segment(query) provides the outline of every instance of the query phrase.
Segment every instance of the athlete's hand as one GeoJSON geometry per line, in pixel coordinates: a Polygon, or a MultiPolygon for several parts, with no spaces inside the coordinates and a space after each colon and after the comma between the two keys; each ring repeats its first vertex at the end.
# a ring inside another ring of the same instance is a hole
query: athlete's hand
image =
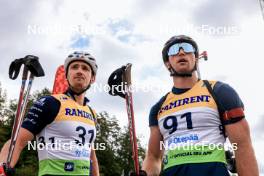
{"type": "Polygon", "coordinates": [[[6,176],[4,167],[4,163],[0,163],[0,176],[6,176]]]}
{"type": "Polygon", "coordinates": [[[139,175],[138,175],[134,172],[132,172],[131,171],[130,176],[147,176],[147,174],[144,170],[140,170],[139,173],[139,175]]]}
{"type": "Polygon", "coordinates": [[[1,163],[0,166],[0,176],[14,176],[15,174],[15,170],[16,169],[12,168],[7,167],[6,163],[1,163]]]}

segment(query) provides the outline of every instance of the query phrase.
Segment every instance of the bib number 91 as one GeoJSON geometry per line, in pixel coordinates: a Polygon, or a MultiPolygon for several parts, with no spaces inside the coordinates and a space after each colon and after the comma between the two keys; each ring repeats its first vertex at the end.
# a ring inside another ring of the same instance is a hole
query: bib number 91
{"type": "MultiPolygon", "coordinates": [[[[166,117],[163,123],[164,130],[165,129],[170,130],[169,133],[170,134],[174,133],[177,130],[178,124],[177,116],[170,116],[166,117]]],[[[187,129],[193,129],[192,120],[192,116],[191,112],[186,112],[188,113],[185,113],[179,117],[181,119],[185,118],[186,120],[187,129]]]]}

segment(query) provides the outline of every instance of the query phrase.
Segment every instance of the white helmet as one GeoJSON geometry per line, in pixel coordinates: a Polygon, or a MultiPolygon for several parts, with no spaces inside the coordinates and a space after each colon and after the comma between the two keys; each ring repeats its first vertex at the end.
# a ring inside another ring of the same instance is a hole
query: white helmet
{"type": "Polygon", "coordinates": [[[94,75],[95,76],[97,72],[98,66],[97,66],[95,58],[87,52],[81,51],[76,51],[74,52],[67,57],[64,64],[64,68],[66,73],[66,77],[67,77],[68,69],[69,66],[72,62],[77,61],[83,61],[90,65],[93,73],[94,75]]]}

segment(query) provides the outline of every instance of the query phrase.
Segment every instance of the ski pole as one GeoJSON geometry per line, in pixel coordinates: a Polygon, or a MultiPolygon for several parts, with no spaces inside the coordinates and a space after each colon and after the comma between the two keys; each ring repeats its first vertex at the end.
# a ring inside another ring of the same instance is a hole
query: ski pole
{"type": "Polygon", "coordinates": [[[126,107],[128,116],[128,125],[129,129],[130,141],[132,148],[132,152],[134,164],[134,168],[137,175],[139,175],[139,169],[138,152],[137,141],[135,127],[134,114],[133,105],[132,92],[130,91],[131,87],[131,70],[132,64],[129,63],[125,66],[123,66],[114,71],[110,76],[108,80],[108,85],[110,86],[109,93],[111,95],[116,96],[120,96],[120,97],[125,99],[126,103],[126,107]],[[117,88],[121,86],[121,90],[117,88]]]}
{"type": "Polygon", "coordinates": [[[132,95],[131,92],[128,92],[126,96],[127,111],[129,122],[130,142],[131,141],[133,157],[134,163],[134,167],[137,175],[139,175],[139,167],[138,154],[137,141],[135,129],[134,115],[132,99],[132,95]]]}
{"type": "MultiPolygon", "coordinates": [[[[16,129],[14,133],[14,143],[13,141],[14,145],[15,145],[18,134],[22,123],[23,118],[25,114],[26,109],[29,96],[29,95],[32,85],[34,78],[34,76],[31,72],[30,74],[29,81],[28,83],[26,92],[23,99],[21,108],[20,113],[18,119],[18,123],[16,129]]],[[[7,163],[10,163],[11,162],[12,154],[13,156],[13,151],[11,152],[10,153],[10,158],[7,163]]],[[[14,148],[12,149],[14,150],[14,148]]]]}
{"type": "Polygon", "coordinates": [[[18,104],[11,135],[9,150],[7,158],[7,167],[10,167],[10,163],[11,163],[14,150],[17,138],[20,128],[25,112],[29,95],[31,89],[34,76],[40,77],[45,75],[41,65],[40,64],[38,60],[38,57],[32,55],[28,55],[23,58],[19,59],[17,59],[12,62],[9,68],[9,77],[12,79],[16,79],[19,73],[21,65],[24,64],[23,72],[22,77],[22,82],[20,91],[18,104]],[[30,75],[26,93],[24,96],[24,93],[25,87],[28,76],[28,75],[29,70],[30,71],[30,75]]]}
{"type": "Polygon", "coordinates": [[[24,66],[22,77],[22,82],[19,96],[19,100],[18,102],[16,114],[12,130],[11,136],[11,140],[9,148],[9,150],[7,158],[7,166],[10,167],[10,164],[12,157],[15,145],[18,132],[20,117],[20,116],[22,109],[22,105],[21,107],[23,100],[24,92],[27,79],[28,75],[28,68],[24,66]]]}
{"type": "Polygon", "coordinates": [[[125,85],[126,87],[125,91],[125,95],[127,110],[129,125],[130,138],[132,149],[133,158],[134,162],[134,166],[136,174],[139,175],[139,167],[138,154],[137,137],[136,138],[135,124],[134,117],[133,102],[131,88],[131,71],[132,63],[131,65],[130,63],[126,65],[126,67],[123,77],[124,75],[125,85]]]}

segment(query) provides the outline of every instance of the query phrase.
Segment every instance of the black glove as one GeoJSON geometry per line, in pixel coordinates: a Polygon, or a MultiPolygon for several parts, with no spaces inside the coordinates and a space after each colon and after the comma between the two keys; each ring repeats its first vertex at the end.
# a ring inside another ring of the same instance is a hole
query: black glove
{"type": "Polygon", "coordinates": [[[134,172],[132,172],[131,171],[130,176],[147,176],[147,174],[144,170],[140,170],[139,173],[139,175],[138,175],[134,172]]]}
{"type": "Polygon", "coordinates": [[[0,175],[3,174],[1,175],[8,176],[14,176],[15,174],[15,169],[13,168],[8,167],[6,163],[2,163],[4,164],[0,165],[0,175]]]}

